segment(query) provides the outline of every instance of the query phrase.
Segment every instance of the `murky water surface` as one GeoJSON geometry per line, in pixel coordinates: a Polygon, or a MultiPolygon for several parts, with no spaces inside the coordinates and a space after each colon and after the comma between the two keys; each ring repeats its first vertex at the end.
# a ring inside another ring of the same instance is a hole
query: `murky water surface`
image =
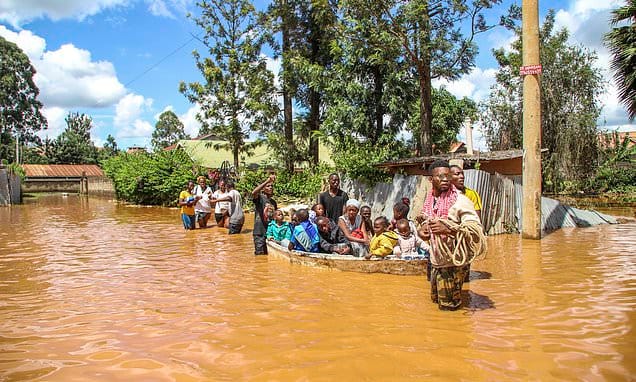
{"type": "Polygon", "coordinates": [[[465,310],[444,313],[430,302],[427,281],[422,277],[359,274],[308,268],[271,258],[252,256],[251,231],[231,237],[217,227],[184,233],[175,209],[126,207],[107,200],[47,195],[19,206],[0,208],[0,380],[91,381],[214,381],[453,380],[479,381],[628,380],[636,379],[636,223],[556,231],[540,241],[522,241],[517,234],[489,237],[490,250],[487,259],[473,265],[472,281],[465,286],[465,310]]]}

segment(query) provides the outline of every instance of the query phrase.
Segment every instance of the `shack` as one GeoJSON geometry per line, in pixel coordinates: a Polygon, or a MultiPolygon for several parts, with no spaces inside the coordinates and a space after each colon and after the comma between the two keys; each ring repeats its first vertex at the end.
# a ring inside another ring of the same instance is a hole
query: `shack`
{"type": "Polygon", "coordinates": [[[109,195],[114,194],[114,188],[111,181],[106,177],[102,169],[96,165],[47,165],[25,164],[21,166],[25,172],[25,178],[22,183],[21,189],[23,193],[44,192],[64,192],[86,194],[104,194],[109,195]]]}

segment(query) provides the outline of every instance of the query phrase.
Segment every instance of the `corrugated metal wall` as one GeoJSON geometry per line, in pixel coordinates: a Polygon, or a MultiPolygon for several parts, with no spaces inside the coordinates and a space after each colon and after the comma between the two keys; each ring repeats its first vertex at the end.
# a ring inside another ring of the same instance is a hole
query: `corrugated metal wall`
{"type": "MultiPolygon", "coordinates": [[[[486,233],[490,235],[521,232],[522,216],[522,176],[507,176],[469,169],[464,171],[465,177],[465,185],[477,191],[481,197],[483,205],[482,214],[482,222],[486,233]]],[[[427,176],[409,176],[396,174],[392,183],[380,183],[371,188],[364,184],[346,179],[342,179],[342,189],[348,192],[349,196],[356,198],[372,207],[372,217],[383,215],[391,219],[393,205],[404,197],[409,197],[411,201],[411,211],[409,216],[412,220],[421,210],[426,193],[431,186],[427,176]]],[[[555,200],[542,197],[542,228],[545,233],[564,227],[584,227],[593,225],[610,223],[615,225],[616,221],[613,217],[594,211],[583,210],[566,206],[555,200]]]]}

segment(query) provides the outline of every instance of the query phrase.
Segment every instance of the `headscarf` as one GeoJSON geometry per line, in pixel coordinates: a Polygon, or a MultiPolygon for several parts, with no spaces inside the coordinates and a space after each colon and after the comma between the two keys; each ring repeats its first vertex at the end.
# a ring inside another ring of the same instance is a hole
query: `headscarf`
{"type": "Polygon", "coordinates": [[[355,199],[348,199],[345,206],[348,207],[352,206],[359,210],[361,205],[359,201],[355,199]]]}
{"type": "Polygon", "coordinates": [[[433,188],[428,193],[423,208],[423,213],[430,218],[434,218],[438,217],[447,219],[449,210],[456,201],[458,196],[458,191],[455,186],[451,184],[449,189],[446,191],[441,193],[436,202],[435,201],[436,198],[433,195],[433,188]]]}

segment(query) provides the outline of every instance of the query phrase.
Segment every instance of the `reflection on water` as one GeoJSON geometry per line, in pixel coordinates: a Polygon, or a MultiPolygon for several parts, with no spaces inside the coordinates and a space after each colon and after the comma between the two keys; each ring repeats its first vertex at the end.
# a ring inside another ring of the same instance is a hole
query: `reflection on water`
{"type": "Polygon", "coordinates": [[[467,307],[459,312],[440,312],[430,300],[424,277],[356,274],[297,266],[272,258],[252,256],[251,232],[229,237],[219,228],[184,232],[175,209],[128,207],[102,199],[50,196],[0,210],[0,381],[45,380],[49,381],[214,380],[422,380],[632,380],[636,374],[636,263],[636,223],[556,231],[540,241],[524,241],[517,235],[490,236],[487,259],[475,264],[464,296],[467,307]]]}

